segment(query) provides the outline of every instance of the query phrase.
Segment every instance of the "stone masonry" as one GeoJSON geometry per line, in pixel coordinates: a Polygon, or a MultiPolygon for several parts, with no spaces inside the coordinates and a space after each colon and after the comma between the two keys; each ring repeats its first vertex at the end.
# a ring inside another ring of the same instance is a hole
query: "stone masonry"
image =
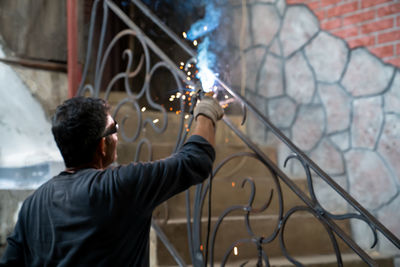
{"type": "MultiPolygon", "coordinates": [[[[230,5],[224,9],[230,30],[218,33],[228,35],[230,56],[226,64],[231,71],[230,86],[245,93],[247,98],[301,149],[339,184],[395,234],[400,238],[400,149],[400,70],[394,66],[386,63],[363,47],[351,49],[346,41],[322,29],[318,18],[307,5],[300,4],[288,5],[285,0],[247,0],[245,6],[238,1],[230,1],[230,5]],[[244,76],[242,71],[244,65],[246,72],[244,76]],[[245,89],[241,80],[245,78],[245,89]],[[239,34],[244,26],[245,31],[239,34]]],[[[329,189],[316,177],[314,182],[320,202],[327,209],[335,213],[342,213],[348,209],[341,198],[329,189]]],[[[270,132],[258,123],[248,118],[248,134],[259,144],[276,144],[270,140],[270,132]]],[[[353,233],[358,243],[366,249],[371,245],[370,238],[359,224],[353,223],[353,233]]],[[[383,253],[400,253],[397,248],[380,238],[378,250],[383,253]]],[[[290,170],[293,177],[305,177],[304,169],[291,166],[290,170]]],[[[287,149],[278,145],[280,164],[289,155],[287,149]]]]}

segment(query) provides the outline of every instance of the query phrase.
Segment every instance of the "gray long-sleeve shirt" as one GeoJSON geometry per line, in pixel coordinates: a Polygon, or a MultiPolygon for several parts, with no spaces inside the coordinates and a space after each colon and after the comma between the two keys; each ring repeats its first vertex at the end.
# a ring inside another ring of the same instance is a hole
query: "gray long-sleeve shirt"
{"type": "Polygon", "coordinates": [[[40,187],[33,195],[26,199],[19,214],[19,218],[13,233],[8,239],[8,246],[0,262],[0,266],[149,266],[149,234],[152,212],[156,206],[176,194],[183,191],[192,185],[202,182],[210,174],[215,156],[215,152],[211,145],[203,138],[195,135],[191,137],[179,152],[165,159],[147,163],[134,163],[104,170],[85,169],[72,173],[63,172],[40,187]]]}

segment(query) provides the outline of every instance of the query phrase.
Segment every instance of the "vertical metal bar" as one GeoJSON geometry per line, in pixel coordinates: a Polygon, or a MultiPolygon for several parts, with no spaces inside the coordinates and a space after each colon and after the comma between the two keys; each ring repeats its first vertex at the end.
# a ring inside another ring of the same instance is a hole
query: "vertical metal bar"
{"type": "Polygon", "coordinates": [[[68,52],[67,61],[68,85],[68,97],[70,98],[74,96],[77,92],[81,77],[79,64],[78,63],[78,46],[77,41],[78,43],[77,32],[77,0],[67,0],[67,54],[68,52]]]}
{"type": "Polygon", "coordinates": [[[157,234],[157,235],[162,241],[165,245],[165,246],[168,250],[174,259],[178,264],[181,267],[185,267],[187,266],[179,255],[179,254],[171,244],[168,239],[164,233],[154,221],[152,221],[151,225],[157,234]]]}

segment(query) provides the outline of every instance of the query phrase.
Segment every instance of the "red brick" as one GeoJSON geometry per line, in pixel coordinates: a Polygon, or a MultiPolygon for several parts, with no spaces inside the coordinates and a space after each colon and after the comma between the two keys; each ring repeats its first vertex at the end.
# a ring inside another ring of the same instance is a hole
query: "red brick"
{"type": "Polygon", "coordinates": [[[396,57],[398,58],[388,59],[390,60],[386,60],[384,61],[400,68],[400,57],[396,57]]]}
{"type": "Polygon", "coordinates": [[[366,24],[364,24],[361,28],[362,33],[367,34],[373,32],[375,32],[390,28],[392,28],[394,25],[394,19],[392,18],[388,19],[386,19],[366,24]]]}
{"type": "Polygon", "coordinates": [[[389,42],[396,41],[400,40],[400,30],[396,30],[389,32],[380,34],[378,37],[378,43],[385,43],[389,42]]]}
{"type": "Polygon", "coordinates": [[[329,30],[334,29],[341,27],[342,23],[342,22],[341,18],[337,18],[339,19],[335,19],[331,20],[321,23],[321,28],[325,30],[329,30]]]}
{"type": "Polygon", "coordinates": [[[394,0],[363,0],[362,3],[361,7],[364,8],[365,8],[377,5],[384,3],[392,2],[394,0]]]}
{"type": "Polygon", "coordinates": [[[356,2],[352,2],[350,3],[349,3],[337,6],[327,10],[327,17],[329,17],[340,16],[357,10],[358,8],[358,3],[356,2]]]}
{"type": "Polygon", "coordinates": [[[319,8],[320,7],[320,3],[322,2],[319,1],[315,1],[307,3],[307,5],[310,9],[315,10],[319,8]]]}
{"type": "Polygon", "coordinates": [[[341,30],[333,31],[333,35],[334,34],[339,37],[344,39],[347,38],[355,36],[359,35],[358,34],[358,27],[351,27],[341,30]]]}
{"type": "Polygon", "coordinates": [[[322,0],[321,3],[322,1],[321,5],[324,7],[331,5],[333,5],[341,2],[342,1],[344,0],[322,0]]]}
{"type": "Polygon", "coordinates": [[[307,2],[304,0],[287,0],[287,4],[297,4],[307,2]]]}
{"type": "Polygon", "coordinates": [[[343,19],[343,23],[344,27],[346,25],[355,24],[357,23],[366,21],[371,20],[375,18],[375,10],[370,10],[372,11],[368,11],[353,15],[348,16],[343,19]]]}
{"type": "Polygon", "coordinates": [[[397,18],[397,24],[396,22],[398,28],[399,26],[400,28],[400,15],[398,15],[397,18]]]}
{"type": "Polygon", "coordinates": [[[370,46],[375,44],[375,37],[373,36],[367,36],[363,37],[354,39],[348,41],[348,43],[351,49],[352,48],[362,46],[370,46]]]}
{"type": "Polygon", "coordinates": [[[396,3],[398,4],[393,4],[385,6],[386,7],[379,8],[377,12],[378,16],[385,16],[395,14],[400,12],[400,3],[396,3]]]}
{"type": "Polygon", "coordinates": [[[400,44],[397,44],[396,47],[396,54],[399,55],[400,55],[400,44]]]}
{"type": "Polygon", "coordinates": [[[391,57],[394,56],[394,47],[393,45],[390,45],[386,46],[372,48],[369,48],[370,51],[378,57],[383,58],[387,57],[391,57]]]}
{"type": "Polygon", "coordinates": [[[321,22],[323,20],[325,19],[325,11],[323,10],[319,11],[314,11],[315,14],[321,22]]]}

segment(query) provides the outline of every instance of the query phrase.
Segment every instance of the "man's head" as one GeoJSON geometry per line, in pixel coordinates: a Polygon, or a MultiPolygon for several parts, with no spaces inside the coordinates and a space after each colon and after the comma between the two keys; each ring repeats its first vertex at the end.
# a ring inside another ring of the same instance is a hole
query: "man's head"
{"type": "Polygon", "coordinates": [[[76,97],[65,101],[62,105],[58,106],[54,115],[52,122],[52,132],[58,147],[64,159],[65,164],[67,168],[79,167],[91,164],[96,159],[101,159],[102,163],[104,167],[112,163],[116,157],[116,144],[117,140],[116,133],[117,126],[116,123],[109,114],[109,106],[104,100],[95,98],[76,97]]]}

